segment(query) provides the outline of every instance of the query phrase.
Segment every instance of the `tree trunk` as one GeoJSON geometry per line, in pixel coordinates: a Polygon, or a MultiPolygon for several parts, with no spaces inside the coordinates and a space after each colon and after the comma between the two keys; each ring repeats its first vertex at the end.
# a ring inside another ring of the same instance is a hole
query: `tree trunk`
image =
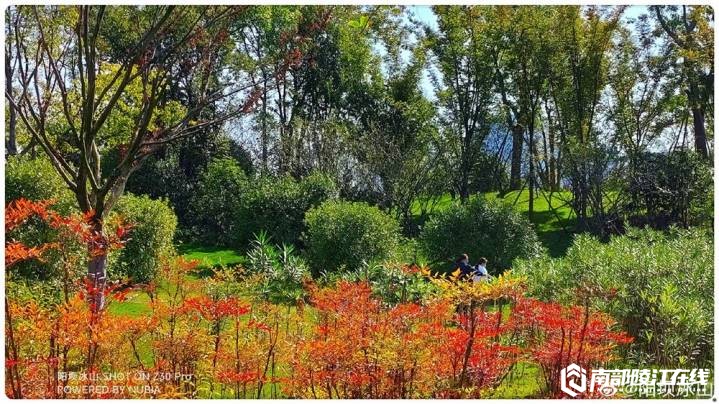
{"type": "Polygon", "coordinates": [[[522,156],[523,138],[524,128],[518,124],[512,129],[513,133],[510,179],[510,190],[517,190],[521,188],[521,170],[522,156]]]}
{"type": "Polygon", "coordinates": [[[89,302],[94,312],[98,312],[104,308],[105,302],[104,294],[107,281],[107,256],[106,239],[103,228],[103,221],[97,218],[94,223],[94,231],[101,236],[99,238],[101,245],[98,247],[95,240],[88,246],[91,256],[88,265],[88,279],[92,288],[88,296],[89,302]]]}
{"type": "Polygon", "coordinates": [[[684,67],[684,73],[688,81],[687,97],[689,105],[691,109],[693,121],[695,149],[698,154],[705,159],[709,160],[705,123],[704,109],[700,100],[700,91],[698,81],[696,65],[692,62],[686,61],[684,67]]]}
{"type": "Polygon", "coordinates": [[[459,184],[459,189],[458,189],[460,200],[463,203],[467,202],[469,197],[469,171],[471,166],[468,154],[469,146],[467,145],[463,151],[461,158],[461,162],[459,184]]]}
{"type": "Polygon", "coordinates": [[[692,109],[693,122],[694,130],[694,134],[695,148],[697,153],[705,159],[709,159],[709,154],[707,144],[707,139],[706,134],[704,112],[700,107],[695,105],[692,109]]]}
{"type": "Polygon", "coordinates": [[[262,110],[262,118],[261,124],[262,128],[261,139],[261,146],[262,150],[261,159],[262,169],[261,175],[266,175],[268,171],[268,147],[269,139],[268,141],[267,114],[267,99],[268,101],[266,80],[263,85],[262,110]]]}
{"type": "MultiPolygon", "coordinates": [[[[16,128],[17,114],[15,108],[8,108],[9,116],[6,143],[6,153],[10,155],[16,155],[18,152],[16,138],[16,128]]],[[[6,54],[5,63],[6,91],[7,97],[13,98],[12,78],[13,74],[11,66],[11,56],[8,51],[6,54]]],[[[6,47],[6,53],[8,50],[6,47]]]]}
{"type": "Polygon", "coordinates": [[[529,161],[528,159],[529,167],[528,182],[529,192],[529,196],[528,215],[530,222],[533,218],[534,210],[534,202],[535,180],[534,148],[534,125],[530,123],[529,138],[529,161]]]}
{"type": "Polygon", "coordinates": [[[558,169],[557,158],[555,154],[556,148],[554,132],[550,129],[548,134],[549,148],[549,182],[550,190],[555,192],[559,191],[559,174],[558,169]]]}

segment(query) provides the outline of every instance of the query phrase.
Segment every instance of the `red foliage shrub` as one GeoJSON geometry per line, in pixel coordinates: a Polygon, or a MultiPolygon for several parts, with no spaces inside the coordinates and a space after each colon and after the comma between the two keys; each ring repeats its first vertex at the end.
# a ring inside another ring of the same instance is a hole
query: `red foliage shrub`
{"type": "MultiPolygon", "coordinates": [[[[90,281],[56,304],[41,303],[41,299],[18,302],[5,300],[6,325],[6,395],[15,398],[59,398],[210,397],[259,398],[266,394],[278,396],[278,384],[287,396],[301,398],[355,398],[484,397],[504,379],[518,361],[535,362],[541,367],[548,397],[558,397],[560,370],[572,362],[588,369],[612,360],[615,348],[630,341],[625,333],[614,331],[614,321],[605,314],[588,310],[590,305],[569,307],[524,297],[521,280],[503,276],[488,284],[458,283],[452,280],[433,280],[441,291],[427,304],[403,303],[391,307],[374,297],[367,282],[342,282],[324,289],[307,282],[312,309],[275,305],[259,300],[244,301],[232,293],[207,288],[208,283],[234,282],[229,277],[200,281],[187,276],[198,264],[180,258],[163,266],[160,272],[163,282],[146,286],[150,313],[140,317],[113,314],[107,307],[95,311],[85,297],[94,293],[90,281]],[[124,375],[111,380],[94,377],[100,374],[124,375]],[[73,372],[85,378],[64,377],[73,372]],[[130,377],[138,372],[152,377],[130,377]]],[[[48,209],[50,203],[19,200],[6,208],[6,230],[18,227],[34,215],[88,244],[97,236],[85,217],[62,217],[48,209]]],[[[64,238],[51,243],[29,247],[10,239],[6,244],[6,267],[25,259],[41,259],[44,251],[63,247],[64,238]]],[[[122,245],[123,226],[112,235],[97,242],[98,249],[122,245]]],[[[110,303],[124,301],[131,291],[111,287],[104,290],[110,303]]],[[[243,281],[246,288],[255,288],[251,276],[243,281]]],[[[428,274],[416,268],[407,268],[414,273],[428,274]]]]}

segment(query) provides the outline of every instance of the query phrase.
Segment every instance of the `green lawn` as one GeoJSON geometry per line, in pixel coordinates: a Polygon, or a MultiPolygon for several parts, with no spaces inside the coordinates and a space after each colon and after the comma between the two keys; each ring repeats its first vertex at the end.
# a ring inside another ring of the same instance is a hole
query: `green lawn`
{"type": "Polygon", "coordinates": [[[245,257],[236,250],[225,247],[203,246],[192,244],[185,244],[178,246],[177,250],[184,258],[192,260],[198,260],[200,263],[199,267],[204,269],[222,266],[241,264],[245,262],[245,257]]]}
{"type": "Polygon", "coordinates": [[[533,398],[538,398],[542,390],[539,384],[540,378],[540,368],[532,364],[523,362],[519,362],[512,371],[492,393],[488,398],[497,399],[510,399],[533,398]]]}
{"type": "Polygon", "coordinates": [[[146,292],[132,292],[127,295],[125,302],[112,302],[108,307],[109,312],[116,315],[125,315],[133,317],[137,317],[151,314],[150,299],[146,292]]]}

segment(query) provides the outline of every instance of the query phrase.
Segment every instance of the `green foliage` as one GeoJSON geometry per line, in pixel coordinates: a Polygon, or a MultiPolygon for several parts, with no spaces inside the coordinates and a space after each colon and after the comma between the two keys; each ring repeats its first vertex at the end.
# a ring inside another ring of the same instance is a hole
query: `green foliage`
{"type": "Polygon", "coordinates": [[[120,216],[124,222],[128,223],[132,226],[129,232],[129,239],[123,248],[117,252],[115,256],[110,258],[109,273],[112,278],[127,277],[134,282],[147,282],[153,279],[162,259],[173,253],[173,239],[177,224],[177,218],[166,200],[154,200],[146,196],[136,196],[129,193],[120,198],[113,213],[120,216]]]}
{"type": "Polygon", "coordinates": [[[209,164],[206,171],[201,175],[199,189],[191,204],[191,210],[196,231],[199,237],[208,243],[224,245],[239,245],[241,240],[237,237],[242,233],[245,224],[240,220],[243,210],[242,203],[247,197],[249,190],[249,180],[240,166],[234,161],[230,159],[216,159],[209,164]]]}
{"type": "Polygon", "coordinates": [[[243,248],[261,231],[266,231],[273,240],[280,243],[297,244],[304,228],[303,219],[306,211],[326,200],[337,198],[337,190],[333,181],[328,177],[319,173],[313,173],[298,181],[288,176],[276,178],[265,176],[251,182],[236,162],[228,159],[214,160],[202,176],[200,189],[193,203],[196,227],[200,235],[206,242],[243,248]]]}
{"type": "Polygon", "coordinates": [[[268,177],[262,178],[254,183],[252,190],[243,206],[243,225],[241,240],[250,241],[254,234],[264,231],[277,243],[297,245],[304,228],[303,220],[305,212],[326,200],[336,198],[337,192],[334,184],[330,178],[318,173],[316,173],[297,181],[288,176],[276,178],[268,177]]]}
{"type": "MultiPolygon", "coordinates": [[[[194,224],[195,214],[192,203],[199,190],[202,176],[211,162],[216,159],[234,160],[249,177],[254,171],[250,155],[242,146],[222,132],[206,130],[178,140],[179,142],[168,145],[162,151],[147,158],[140,168],[128,179],[125,190],[138,195],[148,195],[153,198],[167,197],[178,217],[181,232],[178,237],[185,236],[184,231],[189,229],[194,224]]],[[[115,149],[107,153],[103,161],[106,170],[118,164],[119,150],[115,149]]]]}
{"type": "Polygon", "coordinates": [[[375,207],[361,202],[327,201],[318,207],[308,211],[305,217],[306,230],[304,240],[307,246],[307,254],[313,273],[328,272],[336,272],[342,269],[353,271],[368,263],[378,262],[391,258],[396,251],[399,243],[398,223],[395,219],[375,207]]]}
{"type": "Polygon", "coordinates": [[[56,203],[53,208],[62,213],[68,213],[75,204],[74,197],[62,179],[53,167],[50,161],[43,157],[33,159],[22,156],[8,156],[5,168],[5,203],[24,197],[27,199],[37,201],[41,200],[54,199],[56,203]]]}
{"type": "Polygon", "coordinates": [[[711,224],[713,213],[713,184],[712,169],[697,153],[690,151],[676,151],[670,154],[645,154],[637,163],[637,169],[628,185],[628,190],[632,196],[632,213],[646,214],[649,222],[658,227],[666,227],[671,224],[680,224],[685,226],[694,225],[711,224]]]}
{"type": "Polygon", "coordinates": [[[468,254],[471,262],[485,256],[488,260],[488,269],[490,273],[497,274],[511,267],[513,260],[517,258],[528,258],[538,256],[542,250],[536,234],[530,222],[508,205],[492,200],[477,197],[464,204],[457,203],[433,216],[426,224],[420,237],[424,249],[431,264],[437,269],[450,269],[455,258],[464,253],[468,254]]]}
{"type": "Polygon", "coordinates": [[[522,260],[515,265],[516,272],[528,277],[529,292],[542,299],[578,303],[578,288],[592,288],[604,297],[590,298],[589,302],[597,308],[612,314],[635,339],[628,358],[638,364],[685,365],[702,365],[712,360],[713,338],[713,255],[711,235],[702,230],[673,230],[667,233],[647,229],[643,230],[632,229],[625,235],[612,238],[608,244],[586,235],[578,236],[565,258],[522,260]]]}
{"type": "MultiPolygon", "coordinates": [[[[50,161],[42,157],[32,159],[25,156],[8,156],[5,168],[5,204],[20,198],[24,198],[35,201],[52,199],[56,201],[52,208],[63,214],[68,214],[75,210],[76,203],[73,195],[67,188],[64,182],[54,169],[50,161]]],[[[18,263],[13,269],[13,274],[28,280],[37,280],[52,281],[58,277],[63,265],[57,251],[48,251],[45,261],[30,260],[18,263]]],[[[30,246],[56,241],[58,232],[50,227],[42,220],[31,218],[28,223],[8,233],[6,237],[23,243],[30,246]]],[[[78,252],[81,257],[83,249],[78,246],[74,246],[78,252]]]]}
{"type": "Polygon", "coordinates": [[[305,293],[302,283],[309,275],[309,270],[305,261],[295,254],[294,246],[284,244],[280,247],[272,245],[266,232],[260,232],[252,243],[252,247],[247,256],[247,268],[250,274],[259,274],[263,280],[260,286],[260,292],[264,298],[275,303],[284,303],[293,304],[304,297],[305,293]]]}

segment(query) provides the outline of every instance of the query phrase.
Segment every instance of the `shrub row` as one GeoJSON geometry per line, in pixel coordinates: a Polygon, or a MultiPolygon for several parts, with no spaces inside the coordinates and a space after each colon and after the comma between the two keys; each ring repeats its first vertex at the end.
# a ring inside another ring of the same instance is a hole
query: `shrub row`
{"type": "Polygon", "coordinates": [[[587,235],[578,236],[564,258],[518,261],[515,271],[527,277],[531,293],[544,300],[557,300],[567,303],[585,303],[583,299],[595,307],[612,315],[635,339],[628,357],[634,362],[640,364],[652,363],[670,366],[692,364],[700,366],[711,361],[713,348],[713,249],[712,236],[703,230],[674,230],[667,232],[633,229],[625,235],[614,237],[607,244],[587,235]]]}
{"type": "Polygon", "coordinates": [[[266,231],[274,243],[285,243],[299,245],[304,225],[303,220],[306,211],[326,200],[337,198],[338,192],[333,181],[325,175],[314,173],[298,181],[289,177],[252,179],[247,177],[237,163],[229,159],[219,159],[213,161],[202,175],[199,192],[192,204],[195,220],[194,228],[197,235],[203,242],[245,249],[260,231],[266,231]]]}
{"type": "Polygon", "coordinates": [[[542,248],[531,223],[510,206],[499,201],[482,199],[477,198],[465,204],[455,204],[445,210],[434,215],[425,225],[420,238],[432,267],[451,269],[454,260],[461,254],[467,253],[472,261],[484,256],[488,260],[488,271],[495,275],[511,267],[515,258],[530,258],[540,256],[542,248]]]}

